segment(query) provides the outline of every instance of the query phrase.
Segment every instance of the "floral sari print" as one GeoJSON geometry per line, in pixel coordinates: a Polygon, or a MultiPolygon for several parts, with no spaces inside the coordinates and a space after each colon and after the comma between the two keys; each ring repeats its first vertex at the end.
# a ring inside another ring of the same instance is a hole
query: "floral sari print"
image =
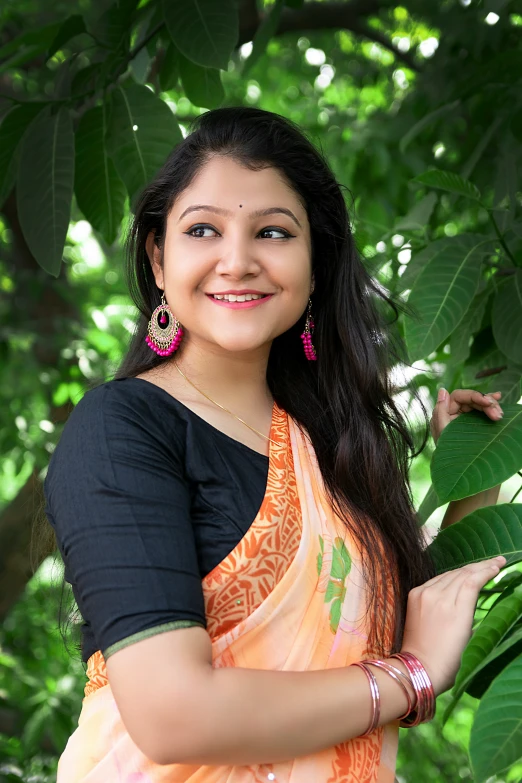
{"type": "MultiPolygon", "coordinates": [[[[322,478],[310,440],[285,411],[273,403],[268,476],[265,496],[256,518],[234,550],[203,579],[208,634],[212,639],[213,666],[288,671],[307,671],[343,667],[369,655],[366,621],[367,598],[357,545],[326,499],[322,478]]],[[[99,650],[88,660],[85,696],[77,730],[72,734],[59,761],[57,783],[278,783],[394,783],[399,721],[380,727],[369,736],[355,738],[313,754],[275,763],[263,763],[246,766],[189,764],[158,765],[147,758],[132,741],[124,726],[108,682],[103,654],[99,650]]],[[[390,577],[381,586],[381,601],[391,601],[390,577]]],[[[391,651],[392,619],[386,625],[386,644],[391,651]]]]}

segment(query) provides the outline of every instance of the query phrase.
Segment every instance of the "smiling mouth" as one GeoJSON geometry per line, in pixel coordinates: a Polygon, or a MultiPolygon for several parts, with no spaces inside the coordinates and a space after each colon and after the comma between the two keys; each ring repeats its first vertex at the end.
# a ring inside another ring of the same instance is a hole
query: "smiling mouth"
{"type": "Polygon", "coordinates": [[[211,298],[219,301],[238,302],[255,301],[266,298],[271,294],[244,294],[240,295],[228,294],[206,294],[211,298]]]}

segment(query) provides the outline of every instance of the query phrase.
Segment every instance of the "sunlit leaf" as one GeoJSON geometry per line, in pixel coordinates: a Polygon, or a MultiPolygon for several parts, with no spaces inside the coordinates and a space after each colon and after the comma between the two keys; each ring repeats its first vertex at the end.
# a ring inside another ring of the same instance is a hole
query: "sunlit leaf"
{"type": "Polygon", "coordinates": [[[474,297],[480,280],[481,264],[486,244],[483,239],[473,236],[461,235],[445,247],[444,251],[431,259],[416,279],[408,299],[408,305],[414,308],[416,317],[405,317],[405,338],[411,361],[423,358],[437,348],[442,341],[450,335],[464,316],[474,297]]]}
{"type": "Polygon", "coordinates": [[[493,422],[484,412],[473,411],[460,415],[444,428],[438,440],[431,464],[431,475],[434,487],[441,504],[466,497],[495,486],[509,478],[522,468],[522,405],[502,404],[504,415],[502,419],[493,422]]]}

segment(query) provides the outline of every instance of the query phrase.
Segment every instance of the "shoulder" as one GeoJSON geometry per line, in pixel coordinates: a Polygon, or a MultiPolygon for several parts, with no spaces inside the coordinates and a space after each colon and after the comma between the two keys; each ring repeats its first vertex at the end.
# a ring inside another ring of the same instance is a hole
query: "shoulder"
{"type": "Polygon", "coordinates": [[[87,391],[73,409],[65,423],[57,445],[51,457],[44,484],[46,489],[59,478],[69,477],[83,470],[92,475],[106,470],[108,464],[123,463],[139,466],[160,460],[171,466],[184,464],[186,444],[186,423],[175,399],[162,389],[146,381],[133,378],[105,382],[87,391]]]}

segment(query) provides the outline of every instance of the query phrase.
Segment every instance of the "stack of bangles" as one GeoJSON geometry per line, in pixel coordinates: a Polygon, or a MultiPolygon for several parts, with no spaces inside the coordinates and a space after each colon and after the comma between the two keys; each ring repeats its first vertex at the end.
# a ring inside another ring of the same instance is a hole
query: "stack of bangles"
{"type": "Polygon", "coordinates": [[[406,676],[401,670],[386,661],[373,659],[357,662],[351,665],[361,668],[365,673],[369,682],[372,699],[372,715],[369,727],[361,736],[366,736],[372,733],[379,725],[380,713],[380,695],[376,677],[369,667],[373,665],[386,671],[401,687],[406,695],[408,706],[406,713],[398,718],[401,727],[408,728],[416,726],[421,723],[431,721],[434,717],[436,704],[433,686],[425,668],[416,656],[408,652],[392,654],[390,657],[400,660],[406,667],[410,676],[406,676]],[[406,682],[416,694],[413,703],[406,682]]]}

